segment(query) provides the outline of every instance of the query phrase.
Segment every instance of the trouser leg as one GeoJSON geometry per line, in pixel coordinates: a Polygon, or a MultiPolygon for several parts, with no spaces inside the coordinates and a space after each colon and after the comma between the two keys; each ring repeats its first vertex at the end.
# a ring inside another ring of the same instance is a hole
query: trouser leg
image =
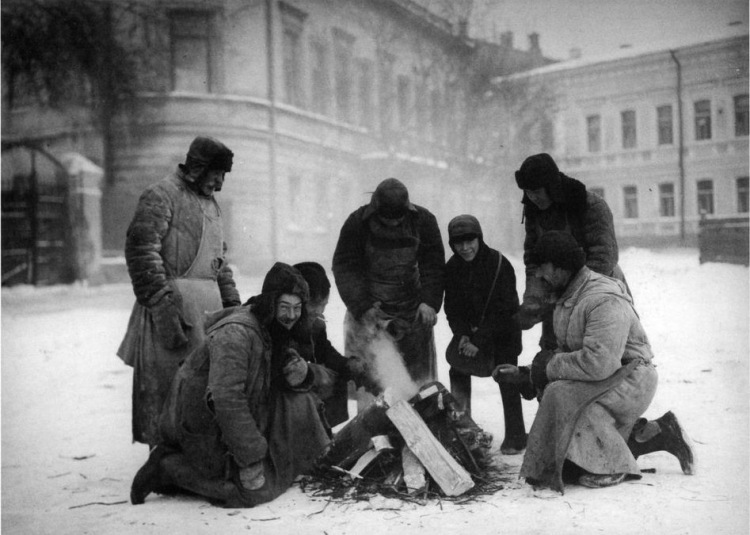
{"type": "Polygon", "coordinates": [[[525,427],[523,415],[521,398],[518,385],[509,383],[500,383],[500,390],[503,406],[505,433],[505,438],[518,438],[525,437],[525,427]]]}
{"type": "Polygon", "coordinates": [[[164,457],[161,461],[161,468],[175,486],[207,498],[211,501],[223,503],[240,501],[240,494],[236,485],[232,482],[223,478],[207,478],[191,465],[182,453],[175,453],[164,457]]]}
{"type": "Polygon", "coordinates": [[[471,417],[471,376],[463,373],[456,369],[451,367],[449,371],[449,375],[451,392],[459,407],[467,416],[471,417]]]}

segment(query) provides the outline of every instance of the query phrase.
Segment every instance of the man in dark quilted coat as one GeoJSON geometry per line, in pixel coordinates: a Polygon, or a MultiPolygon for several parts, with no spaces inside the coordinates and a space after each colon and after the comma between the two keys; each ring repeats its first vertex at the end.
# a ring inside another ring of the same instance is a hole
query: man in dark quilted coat
{"type": "Polygon", "coordinates": [[[158,437],[158,418],[172,379],[180,363],[203,340],[203,316],[205,312],[241,304],[232,273],[226,261],[221,212],[214,195],[222,189],[225,173],[231,172],[233,153],[220,141],[207,137],[197,137],[190,145],[185,161],[172,173],[147,188],[141,196],[126,237],[125,256],[136,299],[126,334],[117,354],[127,364],[134,368],[132,416],[133,440],[154,446],[158,437]]]}
{"type": "Polygon", "coordinates": [[[525,226],[524,257],[526,276],[526,285],[518,321],[525,330],[542,321],[542,334],[540,345],[542,349],[555,349],[556,342],[552,327],[552,313],[554,301],[550,293],[535,276],[538,267],[533,261],[532,252],[541,236],[550,231],[563,231],[572,235],[585,251],[585,266],[597,273],[616,278],[627,284],[623,273],[618,264],[619,255],[612,213],[606,202],[599,196],[587,190],[583,183],[560,172],[554,160],[548,153],[529,156],[515,173],[517,186],[524,191],[522,202],[524,206],[523,219],[525,226]]]}

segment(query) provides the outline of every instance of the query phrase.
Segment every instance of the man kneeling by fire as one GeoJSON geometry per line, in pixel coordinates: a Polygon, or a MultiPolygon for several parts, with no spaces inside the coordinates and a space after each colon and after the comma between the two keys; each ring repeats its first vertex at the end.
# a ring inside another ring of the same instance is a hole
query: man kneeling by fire
{"type": "MultiPolygon", "coordinates": [[[[330,442],[330,430],[319,394],[330,389],[337,373],[309,357],[310,334],[308,319],[309,286],[300,271],[286,264],[276,263],[265,277],[261,293],[243,305],[224,309],[207,315],[205,341],[189,355],[178,370],[160,417],[160,441],[134,479],[131,490],[131,503],[140,505],[151,492],[167,494],[185,490],[207,498],[213,503],[227,507],[249,507],[272,500],[285,491],[297,476],[310,470],[330,442]]],[[[349,359],[340,371],[357,382],[361,371],[355,359],[349,359]]]]}
{"type": "Polygon", "coordinates": [[[671,410],[653,422],[641,417],[653,400],[658,380],[650,344],[629,296],[622,282],[593,272],[584,266],[585,254],[572,235],[555,230],[544,234],[533,251],[538,269],[536,275],[558,295],[553,321],[558,350],[542,350],[533,360],[531,368],[499,365],[493,375],[497,381],[520,383],[525,398],[539,397],[540,405],[529,435],[528,444],[520,474],[529,483],[563,492],[564,484],[573,482],[593,488],[617,485],[627,477],[641,478],[636,461],[638,456],[657,451],[666,451],[676,456],[685,475],[693,474],[693,453],[688,439],[671,410]]]}

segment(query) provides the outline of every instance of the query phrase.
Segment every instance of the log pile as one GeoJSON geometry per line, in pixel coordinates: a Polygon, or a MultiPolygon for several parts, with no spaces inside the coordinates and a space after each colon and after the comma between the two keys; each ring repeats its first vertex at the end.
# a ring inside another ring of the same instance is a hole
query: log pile
{"type": "Polygon", "coordinates": [[[377,397],[374,402],[356,416],[337,433],[326,451],[319,459],[314,473],[301,482],[303,490],[336,498],[366,497],[376,493],[417,501],[431,496],[452,499],[480,493],[484,494],[501,489],[499,471],[492,466],[488,453],[492,443],[492,436],[484,431],[470,418],[458,409],[455,400],[442,384],[435,382],[425,385],[413,399],[387,402],[388,391],[377,397]]]}

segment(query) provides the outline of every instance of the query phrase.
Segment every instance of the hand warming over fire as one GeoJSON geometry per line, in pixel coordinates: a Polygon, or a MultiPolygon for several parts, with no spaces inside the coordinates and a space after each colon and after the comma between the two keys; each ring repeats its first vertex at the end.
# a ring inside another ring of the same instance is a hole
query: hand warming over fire
{"type": "Polygon", "coordinates": [[[425,303],[421,303],[418,308],[416,316],[416,319],[426,325],[433,326],[437,323],[437,315],[435,309],[425,303]]]}

